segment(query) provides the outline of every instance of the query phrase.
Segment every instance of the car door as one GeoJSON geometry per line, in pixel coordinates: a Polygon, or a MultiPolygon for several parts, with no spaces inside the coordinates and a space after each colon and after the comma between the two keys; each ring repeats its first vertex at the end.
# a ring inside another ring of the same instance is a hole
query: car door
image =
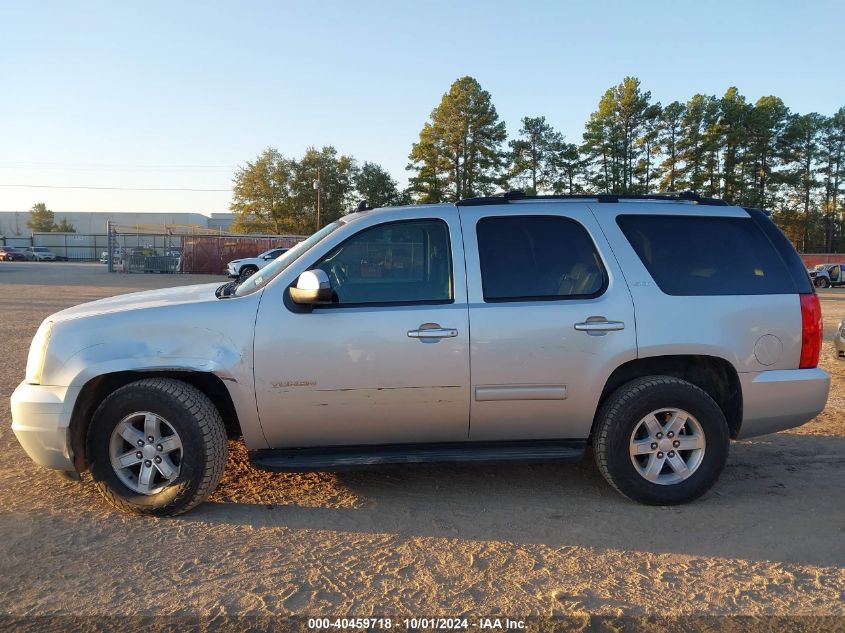
{"type": "Polygon", "coordinates": [[[256,397],[262,428],[270,447],[362,445],[465,441],[468,434],[469,392],[469,334],[463,254],[459,222],[453,207],[429,210],[427,217],[370,224],[324,254],[316,253],[293,273],[297,275],[306,269],[319,268],[327,272],[337,299],[334,304],[302,310],[287,297],[284,302],[263,297],[257,317],[255,340],[256,397]]]}
{"type": "Polygon", "coordinates": [[[470,436],[471,440],[581,439],[588,436],[601,390],[613,369],[636,356],[635,322],[631,296],[594,216],[583,204],[570,202],[536,202],[460,207],[467,259],[468,293],[470,309],[472,379],[470,436]]]}

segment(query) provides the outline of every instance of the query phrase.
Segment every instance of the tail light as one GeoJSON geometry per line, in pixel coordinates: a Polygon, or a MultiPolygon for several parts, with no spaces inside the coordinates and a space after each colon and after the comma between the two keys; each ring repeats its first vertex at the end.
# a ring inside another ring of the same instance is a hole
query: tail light
{"type": "Polygon", "coordinates": [[[818,363],[823,337],[822,316],[820,302],[817,294],[800,294],[802,322],[802,343],[799,368],[815,368],[818,363]]]}

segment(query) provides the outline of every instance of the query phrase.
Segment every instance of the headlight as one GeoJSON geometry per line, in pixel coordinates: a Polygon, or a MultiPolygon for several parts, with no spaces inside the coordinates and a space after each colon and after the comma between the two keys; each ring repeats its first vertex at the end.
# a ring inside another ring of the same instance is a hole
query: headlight
{"type": "Polygon", "coordinates": [[[25,381],[30,384],[40,384],[49,342],[51,336],[53,324],[51,321],[44,321],[39,328],[31,344],[28,357],[25,381]]]}

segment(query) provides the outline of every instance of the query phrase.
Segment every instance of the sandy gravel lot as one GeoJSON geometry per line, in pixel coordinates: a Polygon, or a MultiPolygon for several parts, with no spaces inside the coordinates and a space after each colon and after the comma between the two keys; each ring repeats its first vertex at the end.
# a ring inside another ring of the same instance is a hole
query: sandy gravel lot
{"type": "MultiPolygon", "coordinates": [[[[19,615],[53,614],[250,614],[417,615],[500,614],[515,616],[559,614],[650,615],[717,614],[845,614],[845,362],[833,360],[831,343],[826,343],[823,366],[835,375],[827,411],[798,430],[733,444],[727,468],[716,488],[693,505],[669,508],[641,507],[625,500],[606,485],[591,462],[540,465],[407,467],[341,474],[276,475],[251,469],[240,442],[231,442],[227,475],[212,500],[185,516],[167,520],[133,518],[109,509],[88,482],[67,482],[31,463],[11,433],[8,397],[23,376],[28,345],[40,320],[57,309],[101,297],[147,288],[209,281],[208,277],[106,274],[102,265],[4,263],[0,265],[0,456],[0,613],[19,615]]],[[[822,294],[827,339],[845,313],[845,289],[822,294]]]]}

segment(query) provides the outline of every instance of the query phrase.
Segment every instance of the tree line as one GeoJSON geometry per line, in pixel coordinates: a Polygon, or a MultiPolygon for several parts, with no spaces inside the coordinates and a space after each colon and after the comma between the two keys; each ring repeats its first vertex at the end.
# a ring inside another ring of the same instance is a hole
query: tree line
{"type": "Polygon", "coordinates": [[[374,162],[360,164],[351,156],[339,155],[333,147],[310,148],[301,159],[286,158],[270,148],[235,173],[232,209],[237,214],[236,231],[309,233],[316,228],[316,173],[320,173],[321,216],[324,224],[349,211],[362,198],[374,207],[392,204],[450,202],[507,189],[521,189],[529,193],[609,193],[630,194],[690,190],[735,204],[772,210],[776,221],[802,252],[845,250],[845,194],[845,107],[830,115],[792,112],[778,96],[765,96],[752,103],[732,86],[722,96],[695,94],[685,101],[656,102],[636,77],[627,77],[604,92],[585,126],[581,139],[571,143],[542,116],[523,117],[519,131],[510,139],[488,92],[471,76],[456,80],[425,122],[409,154],[409,186],[401,192],[388,172],[374,162]]]}
{"type": "Polygon", "coordinates": [[[340,155],[334,147],[327,146],[320,149],[309,148],[301,159],[285,157],[273,148],[266,149],[255,159],[237,170],[233,180],[233,194],[231,208],[236,215],[231,231],[243,233],[290,234],[308,234],[316,230],[316,202],[319,189],[321,224],[326,224],[349,212],[358,200],[367,200],[372,207],[412,203],[409,192],[399,190],[397,183],[386,170],[377,164],[365,161],[360,165],[352,156],[340,155]]]}

